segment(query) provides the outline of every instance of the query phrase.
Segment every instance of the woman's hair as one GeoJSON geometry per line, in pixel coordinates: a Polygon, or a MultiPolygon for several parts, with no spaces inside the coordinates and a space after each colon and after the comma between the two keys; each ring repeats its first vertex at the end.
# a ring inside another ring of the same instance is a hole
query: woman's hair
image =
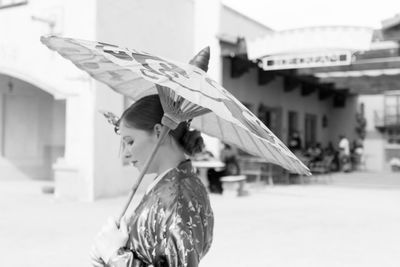
{"type": "MultiPolygon", "coordinates": [[[[158,95],[150,95],[142,98],[135,102],[127,109],[123,113],[118,123],[118,124],[123,123],[128,127],[135,128],[147,131],[152,132],[156,124],[161,124],[161,122],[164,112],[158,95]]],[[[192,155],[196,153],[201,152],[204,146],[203,139],[199,131],[189,129],[189,123],[185,122],[181,122],[175,130],[171,130],[169,134],[171,135],[184,151],[188,155],[192,155]]]]}

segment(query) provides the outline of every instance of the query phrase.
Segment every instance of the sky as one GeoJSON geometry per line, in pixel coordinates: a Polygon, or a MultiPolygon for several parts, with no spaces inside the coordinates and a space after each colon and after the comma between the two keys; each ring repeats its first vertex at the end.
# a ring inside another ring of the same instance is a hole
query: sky
{"type": "Polygon", "coordinates": [[[376,29],[381,28],[381,21],[385,19],[390,18],[400,13],[400,0],[336,0],[334,1],[314,0],[227,0],[222,0],[223,3],[250,17],[275,30],[291,29],[312,26],[342,25],[351,26],[361,26],[370,27],[376,29]]]}

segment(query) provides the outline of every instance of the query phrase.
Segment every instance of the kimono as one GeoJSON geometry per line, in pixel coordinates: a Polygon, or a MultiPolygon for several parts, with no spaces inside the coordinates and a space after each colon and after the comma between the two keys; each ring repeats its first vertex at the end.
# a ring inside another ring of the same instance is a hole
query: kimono
{"type": "Polygon", "coordinates": [[[208,251],[212,243],[214,219],[207,192],[203,184],[195,173],[190,160],[183,162],[177,167],[158,178],[154,186],[146,193],[129,221],[129,238],[126,248],[120,250],[116,256],[110,259],[108,266],[113,267],[154,266],[185,266],[189,267],[198,266],[200,260],[208,251]]]}

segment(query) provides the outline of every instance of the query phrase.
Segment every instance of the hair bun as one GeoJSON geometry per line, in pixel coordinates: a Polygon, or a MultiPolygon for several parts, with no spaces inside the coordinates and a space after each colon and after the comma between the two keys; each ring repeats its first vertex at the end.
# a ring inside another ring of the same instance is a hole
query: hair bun
{"type": "Polygon", "coordinates": [[[187,129],[185,133],[183,135],[181,139],[180,145],[181,145],[187,155],[191,156],[202,151],[204,147],[204,142],[202,137],[200,131],[187,129]]]}

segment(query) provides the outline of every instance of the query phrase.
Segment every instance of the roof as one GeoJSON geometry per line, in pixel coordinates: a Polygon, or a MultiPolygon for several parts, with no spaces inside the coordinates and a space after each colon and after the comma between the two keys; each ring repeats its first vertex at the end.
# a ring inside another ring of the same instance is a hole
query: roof
{"type": "Polygon", "coordinates": [[[252,23],[257,24],[261,27],[265,28],[266,30],[273,31],[273,29],[258,21],[236,10],[235,9],[224,4],[222,4],[222,8],[230,12],[235,14],[236,16],[241,17],[247,20],[252,23]]]}
{"type": "Polygon", "coordinates": [[[382,30],[386,30],[400,25],[400,13],[392,17],[384,20],[382,22],[382,30]]]}

